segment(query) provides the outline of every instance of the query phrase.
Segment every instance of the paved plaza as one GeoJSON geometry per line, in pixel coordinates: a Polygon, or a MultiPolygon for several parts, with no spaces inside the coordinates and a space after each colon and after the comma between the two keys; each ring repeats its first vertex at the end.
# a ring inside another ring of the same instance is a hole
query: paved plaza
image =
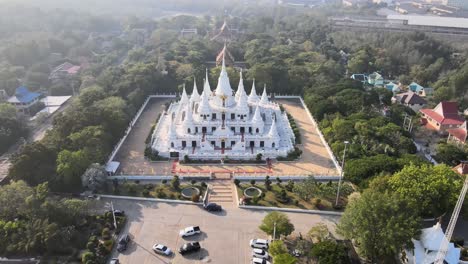
{"type": "Polygon", "coordinates": [[[265,165],[256,165],[210,164],[206,165],[202,164],[193,164],[183,165],[172,161],[164,162],[150,162],[144,159],[145,140],[151,129],[151,125],[155,122],[158,115],[164,111],[164,103],[170,102],[170,99],[155,98],[150,101],[116,156],[115,160],[121,162],[120,168],[117,174],[130,175],[171,175],[175,173],[181,175],[206,175],[212,172],[219,174],[232,172],[241,175],[258,175],[262,177],[266,175],[326,175],[339,175],[332,160],[318,134],[314,125],[307,114],[299,99],[287,99],[275,100],[283,105],[287,112],[293,116],[300,131],[302,139],[302,145],[298,146],[303,150],[302,156],[299,160],[291,162],[280,162],[274,161],[271,166],[265,165]]]}
{"type": "MultiPolygon", "coordinates": [[[[175,263],[179,264],[190,263],[216,263],[231,264],[250,263],[251,257],[250,238],[268,238],[258,228],[267,211],[257,211],[234,208],[226,208],[222,213],[210,213],[195,205],[188,205],[130,201],[115,199],[113,201],[115,209],[124,210],[128,217],[128,222],[122,233],[129,233],[133,240],[126,252],[118,254],[114,249],[111,257],[118,257],[121,263],[126,264],[175,263]],[[176,251],[182,245],[189,241],[199,241],[202,247],[200,252],[184,256],[177,253],[171,257],[166,257],[155,254],[151,248],[154,243],[161,243],[176,251]],[[203,233],[192,237],[180,238],[177,231],[191,225],[199,225],[203,233]]],[[[333,232],[338,217],[332,216],[324,216],[296,213],[287,213],[295,228],[295,234],[301,234],[305,235],[310,228],[320,222],[326,223],[333,232]]],[[[109,199],[103,199],[104,207],[108,208],[109,199]]]]}

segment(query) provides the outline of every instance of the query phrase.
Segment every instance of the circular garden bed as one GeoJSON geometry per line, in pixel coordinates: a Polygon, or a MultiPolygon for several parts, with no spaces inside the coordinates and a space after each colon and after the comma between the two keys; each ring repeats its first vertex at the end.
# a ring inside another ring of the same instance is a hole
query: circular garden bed
{"type": "Polygon", "coordinates": [[[262,193],[262,192],[259,188],[255,187],[251,186],[253,187],[249,187],[244,190],[244,195],[249,198],[259,197],[262,193]]]}
{"type": "Polygon", "coordinates": [[[198,195],[200,194],[200,190],[196,187],[190,186],[192,187],[187,187],[183,189],[182,189],[181,193],[184,198],[190,199],[194,194],[198,195]]]}

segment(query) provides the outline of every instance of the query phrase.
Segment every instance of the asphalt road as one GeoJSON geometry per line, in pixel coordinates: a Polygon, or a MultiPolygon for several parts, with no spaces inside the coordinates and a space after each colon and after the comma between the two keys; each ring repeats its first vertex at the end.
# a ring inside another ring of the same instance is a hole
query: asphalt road
{"type": "MultiPolygon", "coordinates": [[[[235,208],[228,208],[220,213],[210,213],[195,205],[188,205],[129,201],[116,199],[112,201],[115,209],[124,210],[129,218],[123,233],[129,233],[132,238],[132,242],[124,253],[119,253],[114,250],[111,257],[118,257],[121,263],[136,263],[140,264],[159,263],[182,263],[213,263],[234,264],[251,263],[251,249],[248,242],[253,238],[268,238],[258,227],[267,212],[263,211],[257,211],[235,208]],[[185,256],[176,253],[173,257],[166,257],[155,254],[151,249],[153,244],[158,243],[164,244],[176,252],[179,247],[189,241],[199,241],[202,247],[200,252],[185,256]],[[179,230],[192,225],[199,225],[203,233],[192,237],[180,238],[178,234],[179,230]]],[[[320,222],[325,222],[333,231],[338,218],[334,216],[324,216],[296,213],[287,213],[295,227],[295,233],[306,234],[310,228],[320,222]]],[[[109,208],[110,199],[104,199],[100,201],[105,209],[109,208]]]]}

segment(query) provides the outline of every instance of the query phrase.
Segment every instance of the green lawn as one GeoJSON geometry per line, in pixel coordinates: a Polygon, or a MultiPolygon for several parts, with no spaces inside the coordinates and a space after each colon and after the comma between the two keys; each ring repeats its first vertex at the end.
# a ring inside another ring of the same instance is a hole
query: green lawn
{"type": "Polygon", "coordinates": [[[193,186],[198,188],[200,191],[200,195],[204,195],[206,188],[200,183],[196,183],[194,185],[187,183],[181,183],[178,189],[172,187],[169,181],[164,184],[161,182],[144,184],[128,181],[124,183],[120,183],[115,187],[110,181],[108,184],[107,190],[104,190],[100,193],[105,194],[127,196],[142,197],[153,198],[168,199],[191,200],[184,198],[181,194],[181,192],[184,188],[193,186]]]}
{"type": "MultiPolygon", "coordinates": [[[[271,190],[267,191],[263,182],[258,182],[254,186],[260,189],[265,194],[264,197],[258,200],[257,204],[253,204],[253,200],[250,201],[250,205],[254,205],[271,207],[290,208],[317,210],[322,210],[343,211],[332,208],[335,202],[336,194],[335,192],[323,192],[307,200],[302,199],[299,195],[286,189],[285,187],[287,183],[283,182],[279,187],[276,182],[271,184],[271,190]],[[287,202],[282,200],[280,194],[282,190],[286,191],[287,202]]],[[[350,193],[349,189],[353,187],[349,183],[344,183],[342,187],[345,190],[340,200],[341,205],[345,206],[347,202],[347,197],[350,193]]],[[[238,194],[240,198],[244,196],[244,190],[252,185],[246,182],[242,182],[237,189],[238,194]]]]}

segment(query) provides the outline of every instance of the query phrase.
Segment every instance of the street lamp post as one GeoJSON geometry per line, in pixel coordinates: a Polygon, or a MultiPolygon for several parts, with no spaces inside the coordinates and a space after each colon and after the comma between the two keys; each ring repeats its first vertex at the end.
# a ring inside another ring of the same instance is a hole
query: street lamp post
{"type": "Polygon", "coordinates": [[[344,141],[345,146],[343,155],[342,162],[341,171],[338,184],[337,192],[335,206],[338,206],[340,192],[341,184],[344,173],[345,158],[347,147],[349,143],[349,141],[344,141]]]}
{"type": "Polygon", "coordinates": [[[274,241],[276,238],[276,222],[274,222],[273,238],[274,241]]]}

